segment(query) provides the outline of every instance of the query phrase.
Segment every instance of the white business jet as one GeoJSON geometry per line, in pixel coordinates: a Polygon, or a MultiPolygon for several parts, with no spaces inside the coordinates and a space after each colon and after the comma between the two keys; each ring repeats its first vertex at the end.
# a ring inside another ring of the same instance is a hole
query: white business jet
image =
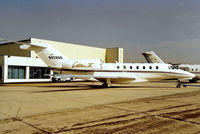
{"type": "Polygon", "coordinates": [[[49,68],[56,70],[62,71],[62,73],[68,75],[66,76],[84,79],[90,79],[92,78],[102,82],[102,87],[110,87],[112,83],[117,83],[121,84],[137,82],[152,81],[156,81],[168,79],[190,79],[195,76],[194,75],[194,74],[178,69],[172,69],[172,65],[168,64],[157,64],[151,63],[153,64],[145,63],[105,63],[101,60],[96,59],[76,60],[69,59],[59,52],[49,44],[41,42],[35,43],[36,42],[31,43],[27,43],[25,44],[21,42],[16,42],[14,43],[21,44],[20,48],[22,49],[35,51],[40,58],[46,63],[49,68]]]}

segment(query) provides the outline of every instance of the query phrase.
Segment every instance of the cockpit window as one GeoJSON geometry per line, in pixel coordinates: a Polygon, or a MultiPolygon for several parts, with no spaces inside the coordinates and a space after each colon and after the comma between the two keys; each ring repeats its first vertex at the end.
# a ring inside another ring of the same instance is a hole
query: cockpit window
{"type": "Polygon", "coordinates": [[[174,66],[170,66],[169,68],[171,69],[175,69],[174,66]]]}
{"type": "Polygon", "coordinates": [[[181,69],[185,71],[190,71],[189,67],[181,67],[178,69],[181,69]]]}

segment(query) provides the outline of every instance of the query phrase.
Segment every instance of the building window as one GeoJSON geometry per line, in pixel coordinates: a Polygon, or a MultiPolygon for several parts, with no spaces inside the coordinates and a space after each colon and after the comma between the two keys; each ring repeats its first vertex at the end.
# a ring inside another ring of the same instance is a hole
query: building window
{"type": "Polygon", "coordinates": [[[25,77],[26,67],[22,66],[8,66],[8,79],[25,79],[25,77]]]}
{"type": "Polygon", "coordinates": [[[193,69],[192,70],[193,72],[193,69]]]}
{"type": "Polygon", "coordinates": [[[2,79],[2,73],[3,75],[2,70],[2,66],[0,66],[0,82],[2,79]]]}
{"type": "Polygon", "coordinates": [[[198,69],[195,70],[198,71],[198,69]]]}
{"type": "Polygon", "coordinates": [[[130,69],[132,69],[132,66],[130,66],[130,69]]]}
{"type": "Polygon", "coordinates": [[[149,69],[152,69],[152,66],[149,66],[149,69]]]}
{"type": "Polygon", "coordinates": [[[143,69],[145,69],[145,66],[143,66],[143,69]]]}
{"type": "Polygon", "coordinates": [[[156,69],[159,69],[158,65],[157,67],[156,65],[156,69]]]}
{"type": "Polygon", "coordinates": [[[49,79],[50,78],[49,73],[50,75],[50,70],[48,68],[44,67],[30,67],[30,70],[29,75],[30,79],[49,79]]]}
{"type": "Polygon", "coordinates": [[[139,69],[139,66],[136,66],[136,69],[139,69]]]}
{"type": "Polygon", "coordinates": [[[118,67],[117,65],[117,69],[120,69],[119,65],[118,67]]]}

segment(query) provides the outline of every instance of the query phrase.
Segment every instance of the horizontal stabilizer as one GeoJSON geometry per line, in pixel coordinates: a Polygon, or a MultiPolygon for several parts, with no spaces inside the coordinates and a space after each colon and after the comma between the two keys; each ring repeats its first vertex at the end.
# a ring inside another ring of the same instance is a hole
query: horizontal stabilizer
{"type": "Polygon", "coordinates": [[[42,43],[27,43],[15,41],[9,40],[2,38],[0,38],[0,41],[5,41],[13,43],[20,45],[20,48],[23,49],[27,49],[31,47],[31,46],[41,48],[45,48],[48,46],[46,44],[42,43]]]}
{"type": "Polygon", "coordinates": [[[34,43],[30,43],[32,44],[28,43],[24,44],[24,42],[21,46],[20,44],[20,49],[31,50],[31,47],[45,49],[46,47],[47,46],[37,43],[39,44],[34,43]]]}

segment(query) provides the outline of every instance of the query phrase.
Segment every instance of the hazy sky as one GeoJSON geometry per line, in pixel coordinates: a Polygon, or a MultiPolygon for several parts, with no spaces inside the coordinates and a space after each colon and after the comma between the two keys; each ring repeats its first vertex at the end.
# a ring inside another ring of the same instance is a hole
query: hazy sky
{"type": "Polygon", "coordinates": [[[124,57],[126,62],[141,62],[145,61],[141,53],[147,51],[152,50],[158,54],[164,61],[178,63],[200,63],[200,0],[0,0],[0,37],[2,37],[13,40],[21,40],[31,37],[66,42],[89,45],[87,46],[108,47],[120,47],[124,48],[124,57]]]}

